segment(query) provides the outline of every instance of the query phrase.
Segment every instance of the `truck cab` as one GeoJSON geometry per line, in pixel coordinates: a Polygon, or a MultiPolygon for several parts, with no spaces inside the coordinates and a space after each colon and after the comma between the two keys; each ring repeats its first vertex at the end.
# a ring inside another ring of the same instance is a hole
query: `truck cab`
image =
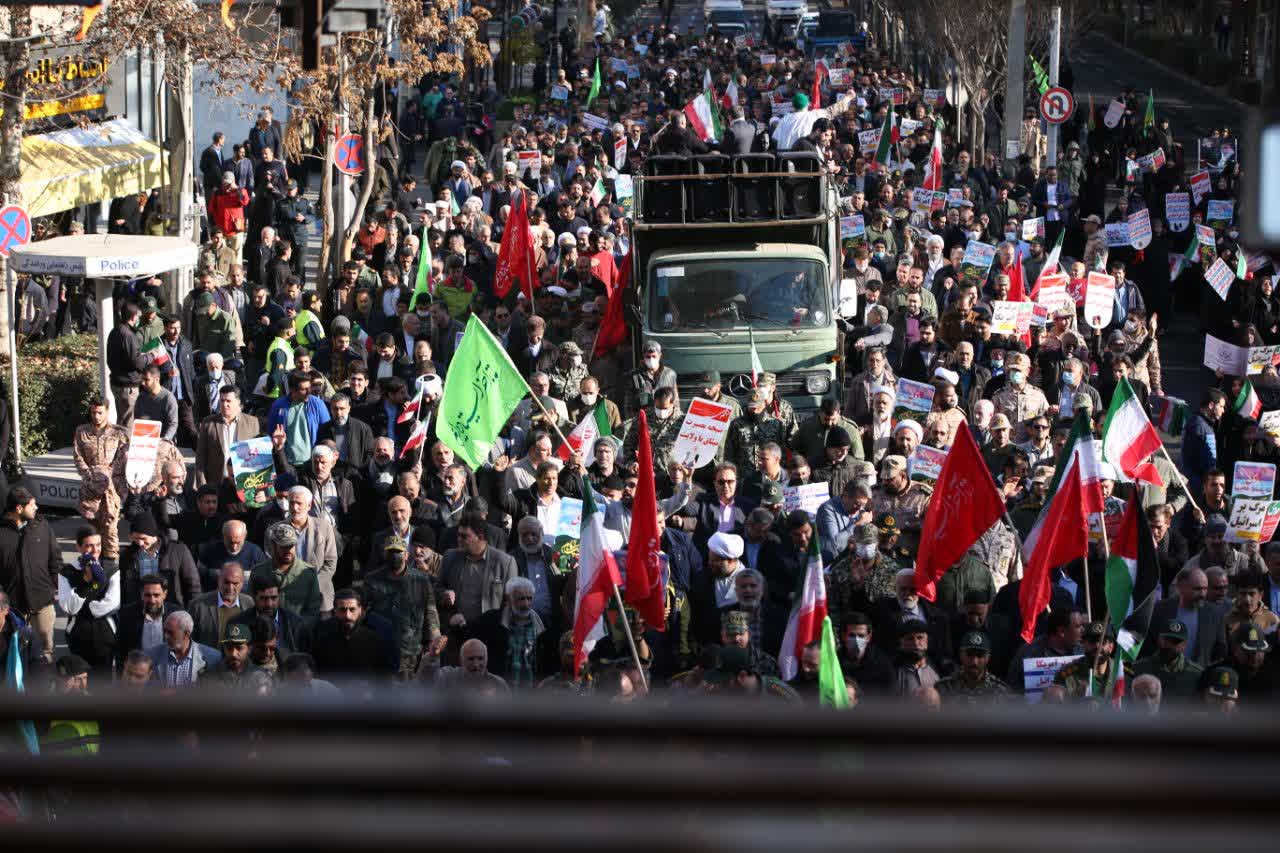
{"type": "Polygon", "coordinates": [[[816,156],[795,152],[782,155],[651,157],[638,181],[632,254],[633,340],[637,349],[650,339],[662,344],[664,362],[676,372],[682,400],[700,394],[699,374],[713,368],[721,373],[725,392],[744,400],[753,386],[753,369],[776,373],[778,393],[800,413],[815,411],[824,399],[841,387],[843,346],[834,308],[838,301],[841,270],[836,197],[816,156]]]}

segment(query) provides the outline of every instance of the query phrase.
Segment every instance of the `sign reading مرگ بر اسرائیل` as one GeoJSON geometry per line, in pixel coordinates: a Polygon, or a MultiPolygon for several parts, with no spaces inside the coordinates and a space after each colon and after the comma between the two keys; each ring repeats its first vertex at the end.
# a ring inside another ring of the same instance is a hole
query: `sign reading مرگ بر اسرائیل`
{"type": "MultiPolygon", "coordinates": [[[[92,59],[74,52],[76,48],[56,47],[49,49],[33,48],[31,63],[26,72],[27,89],[24,119],[28,122],[64,116],[73,116],[105,109],[108,62],[104,59],[92,59]]],[[[0,79],[0,92],[5,87],[0,79]]]]}

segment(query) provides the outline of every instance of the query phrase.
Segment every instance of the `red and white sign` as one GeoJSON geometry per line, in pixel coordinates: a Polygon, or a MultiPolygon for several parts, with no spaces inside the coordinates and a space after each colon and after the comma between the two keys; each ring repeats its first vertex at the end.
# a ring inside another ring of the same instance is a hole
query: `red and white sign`
{"type": "Polygon", "coordinates": [[[1051,124],[1060,124],[1065,122],[1074,112],[1075,105],[1073,96],[1066,88],[1056,86],[1049,88],[1040,98],[1040,111],[1045,121],[1051,124]]]}
{"type": "Polygon", "coordinates": [[[724,437],[731,419],[732,410],[728,405],[701,398],[694,398],[690,404],[671,452],[671,458],[693,468],[699,468],[711,462],[724,437]]]}
{"type": "Polygon", "coordinates": [[[138,419],[133,422],[131,432],[130,441],[126,457],[126,482],[131,488],[142,489],[153,479],[162,431],[162,422],[138,419]]]}
{"type": "Polygon", "coordinates": [[[1099,271],[1090,271],[1087,280],[1084,313],[1085,319],[1089,326],[1095,329],[1103,329],[1112,319],[1116,285],[1115,277],[1099,271]]]}

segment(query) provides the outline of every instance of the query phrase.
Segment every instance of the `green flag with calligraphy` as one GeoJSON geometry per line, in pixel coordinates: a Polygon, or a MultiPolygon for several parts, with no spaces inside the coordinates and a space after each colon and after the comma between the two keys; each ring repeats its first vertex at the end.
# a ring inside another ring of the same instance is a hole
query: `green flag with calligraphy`
{"type": "Polygon", "coordinates": [[[503,347],[487,328],[473,315],[469,320],[461,341],[451,361],[437,415],[436,434],[463,461],[475,469],[487,462],[490,449],[518,403],[531,391],[503,347]]]}

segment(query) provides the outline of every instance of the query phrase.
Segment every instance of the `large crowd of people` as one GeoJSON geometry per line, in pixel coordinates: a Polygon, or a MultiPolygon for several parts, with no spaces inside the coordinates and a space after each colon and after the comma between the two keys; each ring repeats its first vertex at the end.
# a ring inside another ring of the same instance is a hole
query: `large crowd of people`
{"type": "MultiPolygon", "coordinates": [[[[74,440],[81,482],[76,562],[65,563],[30,491],[9,489],[0,526],[0,642],[27,657],[29,676],[70,692],[115,682],[158,690],[210,684],[269,692],[279,685],[337,692],[357,683],[471,689],[498,695],[548,688],[628,699],[708,691],[817,703],[820,648],[806,647],[793,677],[781,678],[782,639],[815,536],[823,559],[827,602],[848,697],[942,705],[999,701],[1112,702],[1097,685],[1121,682],[1127,707],[1193,704],[1223,711],[1280,699],[1280,668],[1272,652],[1280,599],[1280,544],[1229,542],[1236,463],[1280,460],[1256,410],[1280,407],[1280,383],[1269,361],[1256,376],[1207,375],[1203,395],[1185,404],[1167,391],[1160,345],[1175,324],[1242,348],[1280,343],[1280,311],[1272,262],[1241,247],[1232,218],[1209,220],[1209,202],[1233,200],[1240,169],[1229,131],[1216,131],[1204,152],[1212,186],[1191,186],[1202,165],[1157,110],[1147,121],[1146,95],[1117,94],[1125,108],[1114,128],[1084,105],[1062,132],[1056,164],[1046,158],[1043,123],[1029,107],[1016,162],[1003,160],[996,141],[956,140],[956,110],[863,34],[817,64],[793,43],[762,44],[648,23],[561,41],[560,67],[498,124],[451,79],[424,79],[388,117],[377,164],[384,176],[350,255],[324,288],[304,262],[316,215],[283,151],[278,121],[267,112],[246,132],[226,127],[200,159],[209,223],[192,292],[178,304],[161,303],[155,281],[135,282],[107,326],[111,399],[94,400],[74,440]],[[710,152],[807,151],[820,155],[847,217],[861,216],[866,231],[844,245],[842,277],[857,283],[858,307],[842,331],[844,380],[815,411],[795,412],[769,372],[739,400],[727,391],[727,364],[677,378],[656,342],[636,338],[603,352],[596,345],[603,317],[629,277],[632,214],[612,190],[617,175],[642,176],[648,155],[710,152]],[[1074,414],[1087,410],[1097,431],[1123,378],[1180,449],[1152,457],[1165,485],[1140,490],[1105,465],[1103,526],[1139,499],[1155,538],[1160,596],[1143,649],[1117,679],[1116,630],[1126,614],[1107,614],[1102,537],[1085,558],[1054,568],[1049,605],[1024,644],[1018,591],[1025,561],[1018,547],[1039,516],[1074,414]],[[665,625],[614,611],[583,672],[574,671],[575,580],[555,537],[562,502],[590,497],[602,510],[610,548],[626,548],[641,471],[636,460],[642,410],[651,436],[667,588],[665,625]],[[934,601],[921,597],[912,570],[935,493],[912,473],[917,447],[948,449],[964,424],[975,438],[1008,510],[939,581],[934,601]],[[431,425],[424,443],[405,452],[418,424],[430,420],[469,318],[487,325],[534,393],[512,415],[484,465],[468,466],[431,425]],[[693,470],[670,455],[692,388],[734,408],[727,439],[712,463],[693,470]],[[498,295],[493,283],[505,226],[521,193],[529,215],[538,288],[498,295]],[[995,327],[996,302],[1030,298],[1043,273],[1063,275],[1069,300],[1012,333],[995,327]],[[160,421],[162,442],[151,478],[125,477],[133,419],[160,421]],[[236,487],[233,445],[267,437],[273,464],[268,484],[236,487]],[[707,87],[724,117],[722,139],[700,139],[684,109],[707,87]],[[938,137],[946,202],[920,213],[911,205],[938,137]],[[894,409],[899,377],[934,386],[932,411],[915,419],[894,409]],[[1107,226],[1145,208],[1153,235],[1143,250],[1109,241],[1107,226]],[[1105,317],[1084,316],[1088,275],[1113,275],[1116,294],[1105,317]],[[812,514],[786,506],[785,488],[826,481],[830,499],[812,514]],[[592,411],[606,428],[587,454],[562,446],[564,436],[592,411]],[[963,266],[971,240],[995,247],[995,261],[975,279],[963,266]],[[1166,194],[1193,191],[1188,223],[1171,227],[1166,194]],[[1203,278],[1219,256],[1236,275],[1221,296],[1203,278]],[[887,163],[866,139],[896,119],[887,163]],[[68,655],[54,655],[56,614],[65,614],[68,655]],[[417,298],[419,261],[429,251],[429,293],[417,298]],[[193,473],[177,448],[195,451],[193,473]],[[1057,660],[1047,677],[1031,664],[1057,660]],[[1239,404],[1250,387],[1261,406],[1239,404]]],[[[49,308],[32,334],[64,324],[49,308]]],[[[130,228],[126,203],[110,227],[130,228]]]]}

